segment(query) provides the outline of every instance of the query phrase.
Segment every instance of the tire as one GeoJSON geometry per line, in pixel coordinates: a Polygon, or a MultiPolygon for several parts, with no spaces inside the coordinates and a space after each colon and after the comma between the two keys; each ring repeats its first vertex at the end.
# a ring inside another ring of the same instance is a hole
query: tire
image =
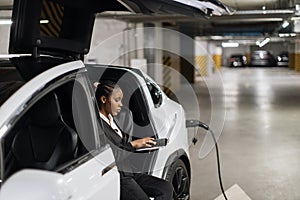
{"type": "Polygon", "coordinates": [[[168,170],[166,177],[166,180],[170,182],[172,184],[173,188],[173,199],[176,200],[189,200],[190,198],[190,177],[189,177],[187,169],[183,161],[179,159],[172,163],[172,164],[168,170]]]}

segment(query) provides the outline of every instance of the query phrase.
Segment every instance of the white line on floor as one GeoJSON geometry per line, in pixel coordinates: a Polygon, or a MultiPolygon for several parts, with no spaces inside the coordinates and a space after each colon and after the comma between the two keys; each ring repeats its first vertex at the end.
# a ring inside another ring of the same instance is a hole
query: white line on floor
{"type": "MultiPolygon", "coordinates": [[[[228,200],[251,200],[249,196],[236,184],[235,184],[226,191],[225,190],[226,197],[227,195],[228,200]]],[[[222,194],[218,196],[215,200],[225,200],[225,199],[222,194]]]]}

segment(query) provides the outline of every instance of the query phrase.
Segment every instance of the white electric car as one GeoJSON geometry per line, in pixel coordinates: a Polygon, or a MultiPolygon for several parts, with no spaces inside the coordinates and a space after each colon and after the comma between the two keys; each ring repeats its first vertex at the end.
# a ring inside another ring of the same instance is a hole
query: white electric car
{"type": "MultiPolygon", "coordinates": [[[[12,57],[4,62],[0,62],[0,181],[0,200],[42,200],[58,199],[65,200],[95,200],[104,199],[115,200],[119,199],[120,187],[119,175],[111,148],[104,140],[94,95],[93,82],[109,79],[117,82],[123,90],[124,96],[124,107],[118,118],[121,128],[133,137],[141,137],[168,138],[168,144],[164,147],[142,150],[131,155],[132,162],[137,171],[147,173],[166,179],[171,182],[174,188],[174,199],[189,199],[191,172],[188,150],[189,146],[187,134],[185,114],[182,106],[168,98],[154,81],[137,69],[104,65],[85,65],[82,61],[84,57],[89,51],[95,17],[96,13],[111,10],[127,10],[148,13],[176,13],[198,15],[210,15],[213,9],[206,9],[209,13],[199,10],[199,5],[194,3],[192,8],[183,2],[158,0],[146,1],[129,0],[123,1],[111,0],[101,1],[93,0],[88,2],[84,0],[14,0],[9,48],[9,54],[27,54],[22,56],[12,57]]],[[[219,1],[214,0],[207,4],[213,8],[226,9],[219,1]]],[[[207,1],[200,1],[203,5],[207,1]]]]}
{"type": "MultiPolygon", "coordinates": [[[[58,199],[119,199],[119,176],[110,147],[102,141],[102,132],[94,96],[94,89],[90,81],[108,79],[116,81],[122,88],[124,92],[124,112],[120,113],[120,122],[126,131],[131,133],[132,137],[142,137],[149,136],[157,138],[169,138],[167,146],[156,149],[141,151],[132,155],[133,163],[139,171],[149,173],[167,179],[177,186],[175,191],[179,198],[188,197],[190,184],[190,168],[187,135],[184,112],[180,105],[167,98],[157,85],[148,77],[138,70],[111,66],[84,65],[81,61],[73,61],[53,67],[43,72],[26,82],[22,80],[17,70],[13,67],[2,68],[1,72],[6,73],[13,77],[14,81],[1,80],[1,108],[0,112],[1,166],[1,175],[2,187],[0,191],[0,199],[53,199],[53,195],[58,199]],[[133,120],[131,124],[123,121],[133,120]],[[128,117],[129,109],[132,117],[128,117]]],[[[13,62],[19,62],[15,60],[25,58],[12,58],[13,62]]]]}

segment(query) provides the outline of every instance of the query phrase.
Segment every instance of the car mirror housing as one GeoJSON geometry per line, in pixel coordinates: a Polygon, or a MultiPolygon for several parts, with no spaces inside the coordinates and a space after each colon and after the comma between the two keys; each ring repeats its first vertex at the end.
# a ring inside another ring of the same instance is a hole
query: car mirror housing
{"type": "Polygon", "coordinates": [[[22,170],[11,176],[3,185],[0,192],[0,200],[6,200],[8,199],[13,200],[17,200],[22,199],[26,196],[26,199],[37,200],[50,200],[57,199],[66,200],[71,199],[72,196],[70,191],[63,180],[63,175],[55,172],[52,172],[40,170],[25,169],[27,170],[22,170]]]}

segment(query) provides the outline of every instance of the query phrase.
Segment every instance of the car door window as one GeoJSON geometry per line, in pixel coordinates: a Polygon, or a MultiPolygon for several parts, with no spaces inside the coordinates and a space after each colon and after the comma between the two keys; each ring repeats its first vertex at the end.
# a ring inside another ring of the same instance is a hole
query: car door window
{"type": "Polygon", "coordinates": [[[67,79],[63,78],[48,85],[36,94],[27,104],[28,109],[23,111],[20,118],[13,124],[13,128],[6,133],[2,141],[4,167],[2,177],[7,178],[14,173],[25,168],[30,168],[54,171],[58,171],[63,173],[73,169],[84,161],[88,160],[86,155],[91,155],[91,152],[97,151],[99,143],[94,122],[96,119],[90,94],[85,77],[81,74],[67,79]]]}

